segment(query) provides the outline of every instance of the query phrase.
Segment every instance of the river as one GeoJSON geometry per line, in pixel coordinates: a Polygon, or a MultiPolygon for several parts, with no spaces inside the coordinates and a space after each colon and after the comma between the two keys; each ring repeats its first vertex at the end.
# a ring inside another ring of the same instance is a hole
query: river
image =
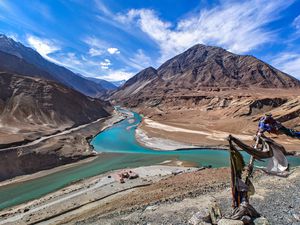
{"type": "MultiPolygon", "coordinates": [[[[103,131],[94,138],[91,143],[97,152],[103,152],[99,157],[91,162],[75,166],[46,176],[23,182],[8,185],[0,187],[0,209],[2,209],[26,202],[35,199],[62,188],[73,182],[104,173],[112,170],[130,167],[146,166],[156,164],[168,160],[179,160],[192,162],[199,166],[205,166],[210,165],[213,167],[224,167],[229,165],[229,155],[227,151],[221,150],[206,150],[200,149],[173,151],[159,151],[146,148],[138,144],[135,138],[135,130],[137,126],[141,121],[141,116],[133,112],[131,117],[124,120],[103,131]]],[[[292,157],[288,157],[289,163],[293,166],[300,166],[300,158],[292,157]]],[[[243,154],[248,161],[249,156],[243,153],[243,154]]]]}

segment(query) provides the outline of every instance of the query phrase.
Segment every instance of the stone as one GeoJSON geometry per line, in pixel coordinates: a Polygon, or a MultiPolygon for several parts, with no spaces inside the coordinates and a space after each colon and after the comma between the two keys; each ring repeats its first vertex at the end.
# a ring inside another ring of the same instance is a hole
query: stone
{"type": "Polygon", "coordinates": [[[218,225],[244,225],[244,223],[242,221],[238,220],[225,219],[221,219],[217,224],[218,225]]]}
{"type": "Polygon", "coordinates": [[[252,222],[256,225],[269,225],[270,224],[268,220],[264,217],[260,217],[258,218],[257,218],[252,222]]]}
{"type": "Polygon", "coordinates": [[[214,225],[216,225],[218,220],[222,218],[222,216],[221,211],[217,203],[215,201],[211,206],[209,212],[211,220],[211,223],[214,225]]]}
{"type": "Polygon", "coordinates": [[[211,224],[210,221],[210,216],[207,210],[202,210],[204,211],[200,211],[194,214],[188,222],[190,223],[188,224],[197,225],[202,225],[211,224]]]}
{"type": "Polygon", "coordinates": [[[155,205],[151,205],[153,206],[148,206],[145,210],[155,211],[158,207],[155,205]]]}
{"type": "Polygon", "coordinates": [[[241,221],[245,224],[250,224],[252,221],[251,217],[246,215],[247,216],[243,216],[241,219],[241,221]]]}
{"type": "Polygon", "coordinates": [[[300,214],[293,214],[293,218],[294,217],[296,221],[300,221],[300,214]]]}

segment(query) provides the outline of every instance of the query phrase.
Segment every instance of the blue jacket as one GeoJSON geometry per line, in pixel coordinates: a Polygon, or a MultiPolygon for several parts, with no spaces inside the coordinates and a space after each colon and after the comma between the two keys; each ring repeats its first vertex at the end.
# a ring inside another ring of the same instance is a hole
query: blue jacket
{"type": "Polygon", "coordinates": [[[263,121],[262,119],[259,123],[258,127],[259,127],[260,132],[262,132],[262,133],[266,131],[270,132],[272,130],[272,126],[269,124],[265,123],[264,119],[263,121]]]}

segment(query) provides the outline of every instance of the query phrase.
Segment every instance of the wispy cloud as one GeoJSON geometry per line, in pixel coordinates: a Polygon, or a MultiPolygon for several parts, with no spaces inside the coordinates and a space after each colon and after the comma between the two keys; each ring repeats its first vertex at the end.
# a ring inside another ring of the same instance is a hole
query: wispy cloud
{"type": "Polygon", "coordinates": [[[113,14],[109,8],[103,3],[104,2],[100,0],[96,0],[94,1],[96,6],[102,14],[106,15],[107,16],[113,16],[113,14]]]}
{"type": "Polygon", "coordinates": [[[11,8],[8,1],[6,0],[0,0],[0,8],[2,8],[4,10],[11,10],[11,8]]]}
{"type": "Polygon", "coordinates": [[[108,53],[112,55],[116,54],[120,54],[120,50],[118,48],[114,47],[110,47],[110,44],[104,41],[94,37],[86,37],[83,41],[89,46],[89,50],[88,54],[93,57],[102,55],[107,52],[108,53]]]}
{"type": "Polygon", "coordinates": [[[284,72],[285,72],[299,79],[300,79],[300,53],[290,52],[284,52],[274,57],[275,59],[270,63],[273,65],[284,72]]]}
{"type": "Polygon", "coordinates": [[[47,22],[51,22],[55,21],[55,17],[52,14],[48,6],[41,1],[35,1],[28,4],[21,4],[14,1],[4,0],[0,0],[0,14],[4,15],[2,18],[5,23],[13,26],[25,28],[31,32],[41,33],[45,30],[45,26],[41,27],[38,20],[32,19],[30,15],[36,14],[41,20],[45,19],[47,22]]]}
{"type": "Polygon", "coordinates": [[[278,0],[271,1],[263,0],[252,0],[250,1],[224,1],[223,4],[212,9],[203,9],[187,18],[180,20],[177,24],[173,24],[167,21],[161,20],[155,11],[147,9],[132,9],[125,14],[119,14],[117,18],[119,22],[127,24],[131,23],[135,24],[155,42],[160,47],[161,55],[161,62],[183,51],[194,44],[199,43],[221,46],[236,53],[244,53],[254,49],[263,44],[271,42],[274,40],[275,33],[268,30],[265,26],[271,22],[279,18],[281,12],[294,2],[292,0],[288,1],[278,0]]]}
{"type": "Polygon", "coordinates": [[[40,54],[45,58],[50,61],[57,63],[57,61],[49,56],[49,54],[53,53],[61,49],[60,48],[53,40],[39,38],[35,36],[29,35],[27,35],[27,40],[28,44],[32,47],[40,54]]]}
{"type": "Polygon", "coordinates": [[[106,50],[108,44],[106,42],[94,37],[87,37],[82,41],[85,43],[89,46],[89,50],[88,54],[93,57],[94,56],[99,56],[103,54],[106,50]]]}
{"type": "Polygon", "coordinates": [[[300,32],[300,15],[296,17],[293,22],[293,26],[300,32]]]}
{"type": "Polygon", "coordinates": [[[95,56],[99,56],[103,54],[103,50],[97,48],[91,47],[89,50],[88,54],[93,57],[95,56]]]}
{"type": "Polygon", "coordinates": [[[49,7],[41,1],[33,1],[35,2],[31,2],[30,7],[32,9],[34,9],[34,13],[35,12],[41,15],[41,16],[49,21],[53,22],[55,21],[55,17],[53,16],[49,7]]]}

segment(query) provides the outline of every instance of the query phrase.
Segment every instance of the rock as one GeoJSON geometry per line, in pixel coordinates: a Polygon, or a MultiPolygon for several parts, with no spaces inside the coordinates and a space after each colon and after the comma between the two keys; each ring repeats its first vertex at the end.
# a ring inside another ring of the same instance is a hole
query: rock
{"type": "Polygon", "coordinates": [[[202,210],[204,211],[200,211],[194,214],[190,220],[188,222],[189,224],[196,225],[202,225],[211,224],[210,221],[210,215],[208,211],[206,210],[202,210]]]}
{"type": "Polygon", "coordinates": [[[145,210],[155,211],[157,208],[157,206],[155,205],[151,205],[153,206],[148,206],[145,210]]]}
{"type": "Polygon", "coordinates": [[[211,206],[209,212],[211,220],[212,225],[213,224],[217,224],[218,220],[222,218],[221,210],[220,209],[217,203],[215,201],[211,206]]]}
{"type": "Polygon", "coordinates": [[[263,217],[260,217],[258,218],[253,221],[255,225],[269,225],[270,224],[268,220],[267,219],[263,217]]]}
{"type": "Polygon", "coordinates": [[[216,224],[219,225],[244,225],[244,223],[242,221],[238,220],[223,219],[222,219],[216,224]]]}
{"type": "Polygon", "coordinates": [[[252,220],[250,216],[243,216],[241,219],[241,221],[245,224],[249,224],[253,221],[252,220]]]}
{"type": "Polygon", "coordinates": [[[26,207],[27,208],[24,208],[23,212],[28,212],[30,209],[26,207]]]}
{"type": "Polygon", "coordinates": [[[293,217],[297,220],[295,221],[300,221],[300,214],[293,214],[293,217]]]}

